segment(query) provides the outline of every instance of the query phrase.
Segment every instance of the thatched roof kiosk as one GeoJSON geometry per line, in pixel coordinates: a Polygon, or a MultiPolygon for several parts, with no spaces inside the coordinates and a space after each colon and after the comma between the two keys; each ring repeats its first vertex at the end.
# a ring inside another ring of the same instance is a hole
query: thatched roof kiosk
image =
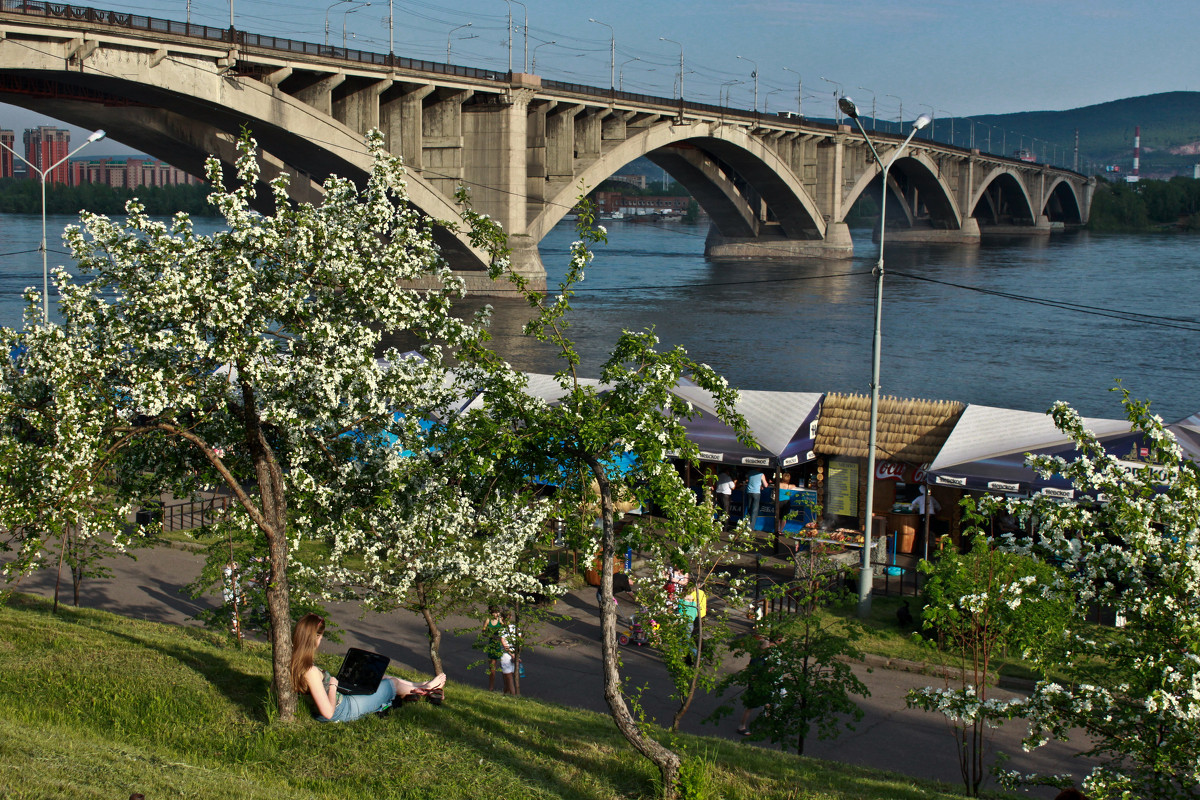
{"type": "MultiPolygon", "coordinates": [[[[876,474],[884,473],[892,489],[877,486],[875,497],[875,514],[888,512],[896,498],[894,481],[918,482],[922,479],[922,466],[932,463],[966,407],[961,402],[898,398],[893,396],[881,396],[879,402],[876,450],[876,474]]],[[[866,515],[859,498],[866,498],[865,462],[868,454],[870,411],[869,395],[829,393],[825,398],[819,420],[814,450],[821,462],[817,474],[823,481],[819,488],[829,513],[840,517],[855,516],[860,529],[864,524],[866,515]]]]}

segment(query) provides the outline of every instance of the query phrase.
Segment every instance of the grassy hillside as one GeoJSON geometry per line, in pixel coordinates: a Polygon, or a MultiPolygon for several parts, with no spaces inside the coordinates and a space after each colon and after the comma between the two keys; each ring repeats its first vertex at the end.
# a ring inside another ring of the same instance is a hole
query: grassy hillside
{"type": "MultiPolygon", "coordinates": [[[[261,798],[268,800],[319,798],[505,798],[629,798],[654,796],[654,771],[624,743],[605,716],[536,701],[506,697],[451,683],[445,706],[412,705],[346,725],[325,725],[306,718],[294,725],[272,724],[268,696],[269,658],[264,647],[251,645],[241,652],[226,637],[202,630],[135,621],[96,611],[69,609],[54,617],[44,601],[18,596],[0,610],[0,796],[7,798],[122,798],[137,790],[149,798],[261,798]]],[[[679,736],[676,745],[707,764],[708,797],[805,800],[947,798],[959,796],[957,788],[855,767],[790,756],[721,739],[679,736]]]]}

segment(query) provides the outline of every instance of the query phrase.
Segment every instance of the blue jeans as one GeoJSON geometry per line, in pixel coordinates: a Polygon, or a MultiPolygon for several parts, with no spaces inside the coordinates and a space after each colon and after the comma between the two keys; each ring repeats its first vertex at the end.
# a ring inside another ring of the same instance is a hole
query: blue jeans
{"type": "Polygon", "coordinates": [[[761,503],[761,493],[746,493],[744,504],[745,518],[749,520],[752,530],[756,523],[761,503]]]}
{"type": "Polygon", "coordinates": [[[385,677],[381,681],[379,686],[375,692],[369,695],[341,695],[332,717],[328,720],[323,720],[318,716],[318,721],[337,722],[348,722],[377,711],[392,702],[396,695],[395,687],[391,680],[385,677]]]}

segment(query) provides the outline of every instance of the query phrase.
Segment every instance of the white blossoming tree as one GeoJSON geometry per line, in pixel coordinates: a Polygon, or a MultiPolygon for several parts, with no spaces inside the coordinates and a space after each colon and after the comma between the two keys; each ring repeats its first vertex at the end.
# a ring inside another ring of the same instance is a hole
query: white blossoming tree
{"type": "MultiPolygon", "coordinates": [[[[670,459],[676,456],[696,462],[697,448],[686,438],[683,420],[694,413],[690,405],[670,392],[685,376],[711,393],[720,418],[751,442],[744,421],[734,408],[738,394],[713,369],[690,359],[681,347],[659,353],[653,332],[623,332],[600,371],[599,387],[578,377],[579,356],[568,335],[570,299],[593,256],[590,247],[606,238],[603,228],[592,228],[593,216],[585,210],[578,222],[580,239],[572,245],[570,263],[557,295],[548,297],[532,291],[524,293],[536,312],[525,333],[555,347],[564,365],[556,376],[564,394],[552,404],[512,391],[490,394],[486,400],[495,418],[506,422],[496,427],[491,445],[506,469],[557,484],[560,508],[578,510],[572,522],[583,546],[600,555],[600,607],[604,695],[613,720],[625,739],[660,770],[665,797],[672,798],[678,792],[681,756],[651,735],[651,730],[634,715],[621,675],[613,591],[614,558],[631,546],[636,552],[647,548],[645,538],[662,535],[655,525],[617,525],[621,501],[652,505],[681,553],[692,553],[721,532],[711,501],[693,494],[670,459]]],[[[490,239],[490,220],[470,214],[467,221],[478,234],[490,239]]],[[[526,288],[518,276],[509,276],[520,288],[526,288]]]]}
{"type": "Polygon", "coordinates": [[[1104,501],[1059,503],[1039,496],[1015,506],[1018,511],[1033,514],[1038,524],[1034,542],[1009,540],[1008,546],[1061,565],[1056,589],[1072,592],[1079,600],[1055,668],[1068,677],[1064,682],[1042,681],[1022,710],[1032,725],[1027,747],[1035,747],[1074,728],[1082,730],[1095,744],[1086,754],[1098,763],[1086,781],[1086,792],[1094,798],[1152,797],[1161,800],[1200,797],[1200,600],[1200,479],[1196,464],[1184,458],[1177,442],[1144,402],[1132,400],[1125,391],[1126,414],[1136,429],[1144,432],[1149,451],[1148,464],[1130,463],[1104,450],[1076,412],[1060,402],[1051,411],[1058,427],[1076,442],[1079,454],[1074,460],[1038,456],[1029,462],[1042,472],[1065,475],[1081,491],[1104,501]],[[1097,606],[1113,611],[1120,626],[1098,628],[1084,619],[1087,609],[1097,606]]]}
{"type": "MultiPolygon", "coordinates": [[[[226,188],[220,165],[211,158],[207,170],[226,228],[210,236],[199,235],[183,213],[166,225],[148,218],[135,200],[123,224],[90,213],[65,234],[80,276],[57,272],[63,325],[28,327],[23,336],[26,370],[6,372],[6,380],[42,382],[63,429],[24,468],[9,476],[8,501],[27,508],[26,539],[48,532],[44,509],[58,501],[73,509],[95,506],[74,476],[101,464],[111,466],[118,496],[164,491],[185,497],[206,488],[223,487],[235,500],[232,524],[251,530],[266,544],[269,578],[266,592],[273,657],[273,686],[282,720],[292,719],[297,704],[290,677],[289,559],[294,544],[307,537],[328,547],[318,577],[329,588],[351,583],[366,595],[403,593],[414,572],[403,561],[424,523],[407,518],[405,509],[381,510],[382,505],[448,474],[430,455],[422,420],[447,415],[453,400],[465,390],[447,378],[442,348],[470,345],[478,331],[449,315],[450,301],[461,289],[434,246],[429,227],[406,200],[400,163],[382,150],[382,137],[375,131],[367,137],[375,166],[361,191],[349,179],[329,178],[321,205],[292,204],[284,178],[271,183],[275,212],[265,216],[250,209],[258,176],[254,141],[242,138],[234,188],[226,188]],[[404,330],[423,342],[420,359],[389,352],[376,359],[382,331],[404,330]],[[348,556],[376,553],[388,551],[351,574],[345,566],[348,556]],[[440,287],[421,291],[399,288],[405,280],[440,287]],[[44,470],[35,462],[52,458],[66,462],[44,470]]],[[[469,502],[460,516],[429,507],[441,525],[459,532],[480,520],[469,502]]],[[[499,518],[520,511],[501,501],[485,512],[489,530],[508,529],[499,518]]],[[[432,543],[421,558],[446,557],[432,543]]],[[[126,509],[108,504],[109,523],[126,509]]]]}

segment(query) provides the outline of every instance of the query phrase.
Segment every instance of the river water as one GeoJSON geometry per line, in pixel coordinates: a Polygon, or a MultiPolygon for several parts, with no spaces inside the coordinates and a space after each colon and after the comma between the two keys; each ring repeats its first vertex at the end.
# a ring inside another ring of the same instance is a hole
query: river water
{"type": "MultiPolygon", "coordinates": [[[[1170,422],[1200,410],[1200,392],[1195,369],[1200,360],[1200,241],[1184,235],[1104,235],[1080,232],[986,241],[978,246],[887,244],[880,390],[887,395],[954,400],[1038,411],[1064,399],[1089,416],[1120,417],[1119,396],[1110,391],[1117,380],[1170,422]]],[[[583,356],[582,373],[594,377],[621,330],[654,327],[665,345],[680,345],[745,389],[859,392],[869,391],[874,281],[870,273],[878,254],[868,230],[854,230],[855,258],[785,263],[766,261],[718,262],[703,258],[706,225],[608,221],[609,244],[600,246],[575,299],[571,331],[583,356]]],[[[0,325],[20,325],[22,289],[41,283],[40,216],[0,215],[0,325]]],[[[550,372],[557,367],[552,351],[519,335],[529,310],[519,301],[492,299],[494,345],[515,367],[550,372]]],[[[564,222],[543,241],[541,250],[552,287],[563,273],[574,229],[564,222]]],[[[73,217],[49,217],[50,265],[66,261],[58,234],[73,217]]]]}

